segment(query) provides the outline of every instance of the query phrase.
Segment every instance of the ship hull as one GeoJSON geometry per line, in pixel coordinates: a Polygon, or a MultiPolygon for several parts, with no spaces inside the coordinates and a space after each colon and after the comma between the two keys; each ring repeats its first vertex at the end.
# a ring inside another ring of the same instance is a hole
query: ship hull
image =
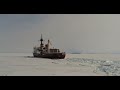
{"type": "Polygon", "coordinates": [[[65,53],[56,53],[48,54],[40,55],[42,54],[33,53],[33,56],[38,58],[42,58],[55,59],[64,59],[66,55],[65,53]]]}

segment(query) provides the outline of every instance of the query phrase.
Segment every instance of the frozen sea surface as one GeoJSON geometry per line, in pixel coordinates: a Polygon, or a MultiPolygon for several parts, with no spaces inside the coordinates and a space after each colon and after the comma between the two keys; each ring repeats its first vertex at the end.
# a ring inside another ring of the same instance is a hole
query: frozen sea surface
{"type": "Polygon", "coordinates": [[[64,59],[56,60],[48,59],[38,58],[34,58],[32,57],[32,53],[0,53],[0,76],[120,76],[120,54],[67,54],[66,58],[64,59]]]}

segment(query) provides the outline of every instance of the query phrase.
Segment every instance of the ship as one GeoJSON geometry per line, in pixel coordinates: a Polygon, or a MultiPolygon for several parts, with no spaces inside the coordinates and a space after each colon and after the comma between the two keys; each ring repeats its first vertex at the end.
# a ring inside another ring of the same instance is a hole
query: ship
{"type": "Polygon", "coordinates": [[[50,48],[51,43],[49,39],[48,40],[47,44],[44,44],[43,42],[42,33],[41,35],[41,39],[39,41],[41,42],[39,47],[35,47],[37,46],[33,47],[33,56],[38,58],[42,58],[55,59],[64,59],[66,55],[66,53],[65,52],[61,52],[60,49],[56,48],[52,47],[54,48],[50,48]]]}

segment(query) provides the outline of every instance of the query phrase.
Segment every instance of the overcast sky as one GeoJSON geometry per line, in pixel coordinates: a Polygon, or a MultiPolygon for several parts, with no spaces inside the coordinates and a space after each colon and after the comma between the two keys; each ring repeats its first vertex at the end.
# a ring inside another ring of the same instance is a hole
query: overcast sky
{"type": "Polygon", "coordinates": [[[84,53],[120,53],[120,15],[118,14],[1,14],[0,17],[0,52],[31,52],[32,54],[33,46],[38,45],[38,40],[40,39],[40,35],[43,34],[43,37],[46,41],[49,37],[54,47],[59,48],[64,51],[69,52],[74,51],[84,53]]]}

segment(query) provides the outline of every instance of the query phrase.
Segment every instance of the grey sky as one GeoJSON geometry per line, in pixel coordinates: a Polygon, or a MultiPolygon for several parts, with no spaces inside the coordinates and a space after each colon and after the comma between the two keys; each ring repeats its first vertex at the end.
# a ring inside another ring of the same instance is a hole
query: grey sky
{"type": "Polygon", "coordinates": [[[118,14],[25,14],[1,14],[0,17],[0,52],[32,52],[33,46],[37,44],[38,46],[38,39],[40,38],[41,32],[46,41],[49,37],[54,47],[59,48],[63,50],[68,52],[73,51],[79,51],[83,53],[120,53],[120,15],[118,14]]]}

